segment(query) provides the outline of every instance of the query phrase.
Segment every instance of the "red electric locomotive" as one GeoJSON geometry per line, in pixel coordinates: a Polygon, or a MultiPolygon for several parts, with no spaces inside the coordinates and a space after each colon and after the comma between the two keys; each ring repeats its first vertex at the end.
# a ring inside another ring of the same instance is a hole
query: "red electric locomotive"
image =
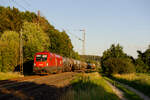
{"type": "Polygon", "coordinates": [[[44,73],[51,73],[58,72],[62,71],[63,67],[63,60],[62,56],[57,55],[53,53],[47,52],[39,52],[35,54],[34,59],[34,64],[33,71],[36,73],[41,73],[39,74],[44,73]]]}

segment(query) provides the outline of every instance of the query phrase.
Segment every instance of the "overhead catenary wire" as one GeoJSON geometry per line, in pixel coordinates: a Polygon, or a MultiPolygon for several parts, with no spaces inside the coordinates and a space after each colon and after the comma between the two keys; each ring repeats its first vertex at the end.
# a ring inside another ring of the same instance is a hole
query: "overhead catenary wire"
{"type": "MultiPolygon", "coordinates": [[[[81,30],[77,30],[80,31],[84,31],[83,34],[83,39],[69,31],[69,30],[65,28],[65,29],[60,26],[56,26],[58,27],[62,30],[66,31],[66,33],[74,37],[80,41],[82,41],[82,46],[83,44],[82,49],[82,55],[85,55],[85,29],[81,30]]],[[[52,23],[54,23],[54,25],[58,25],[53,21],[51,20],[52,23]]]]}
{"type": "Polygon", "coordinates": [[[20,7],[25,10],[28,10],[26,8],[17,2],[15,1],[17,0],[9,0],[11,1],[20,7]]]}
{"type": "Polygon", "coordinates": [[[23,2],[27,4],[27,5],[31,7],[31,6],[28,2],[27,0],[22,0],[23,2]]]}
{"type": "Polygon", "coordinates": [[[1,0],[0,7],[3,3],[5,6],[5,2],[2,0],[1,0]]]}
{"type": "Polygon", "coordinates": [[[28,7],[28,9],[33,10],[31,11],[35,12],[39,11],[39,9],[33,8],[29,2],[30,1],[24,0],[20,0],[23,1],[28,7]]]}
{"type": "Polygon", "coordinates": [[[72,33],[67,29],[65,30],[71,35],[72,35],[79,40],[83,41],[81,38],[72,33]]]}
{"type": "MultiPolygon", "coordinates": [[[[69,31],[68,29],[65,29],[59,26],[56,27],[58,27],[63,30],[66,31],[67,34],[69,34],[79,40],[82,41],[82,46],[83,44],[82,49],[82,55],[85,55],[85,29],[81,30],[78,31],[84,31],[83,34],[83,39],[69,31]]],[[[55,22],[51,20],[53,24],[54,22],[55,25],[58,25],[56,24],[55,23],[55,22]]]]}

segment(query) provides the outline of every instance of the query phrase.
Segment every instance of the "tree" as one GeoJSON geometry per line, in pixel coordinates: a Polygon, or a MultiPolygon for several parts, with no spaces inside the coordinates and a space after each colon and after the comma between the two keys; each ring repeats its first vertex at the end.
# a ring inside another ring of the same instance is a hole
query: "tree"
{"type": "Polygon", "coordinates": [[[127,53],[126,55],[123,51],[123,47],[118,44],[115,46],[115,44],[112,44],[110,48],[105,51],[104,52],[102,58],[102,60],[105,60],[111,57],[118,58],[122,58],[127,57],[127,53]]]}
{"type": "Polygon", "coordinates": [[[139,58],[138,59],[137,58],[135,63],[136,67],[136,72],[145,73],[149,71],[149,66],[143,62],[144,61],[140,58],[139,58]]]}
{"type": "Polygon", "coordinates": [[[18,65],[19,53],[19,34],[13,31],[5,31],[2,35],[0,39],[3,43],[2,42],[3,46],[5,43],[5,47],[4,45],[2,49],[1,47],[1,58],[2,56],[1,63],[2,61],[1,71],[5,72],[8,71],[13,71],[16,66],[18,65]]]}
{"type": "Polygon", "coordinates": [[[117,73],[121,74],[124,73],[134,72],[134,66],[133,66],[131,57],[127,55],[127,54],[123,52],[123,47],[118,44],[116,45],[112,44],[110,48],[105,51],[104,51],[103,55],[101,59],[101,61],[103,72],[108,74],[117,73]]]}
{"type": "Polygon", "coordinates": [[[106,60],[103,62],[103,63],[105,67],[105,73],[111,75],[109,74],[113,74],[120,73],[118,74],[130,73],[135,72],[135,69],[133,64],[132,64],[130,59],[124,58],[110,58],[106,60]]]}
{"type": "Polygon", "coordinates": [[[147,49],[143,52],[142,52],[138,50],[137,49],[138,57],[136,60],[135,65],[136,63],[136,68],[137,72],[150,72],[150,47],[147,48],[149,49],[147,49]]]}
{"type": "Polygon", "coordinates": [[[23,36],[23,41],[24,45],[23,47],[24,55],[24,59],[25,61],[32,60],[33,60],[34,54],[37,52],[41,52],[45,50],[49,50],[47,49],[50,48],[50,41],[46,33],[44,33],[42,29],[37,25],[33,23],[27,22],[26,21],[23,25],[23,32],[22,30],[23,36]]]}
{"type": "Polygon", "coordinates": [[[73,46],[69,37],[64,30],[63,32],[62,30],[61,34],[60,39],[61,37],[61,46],[60,44],[61,53],[62,55],[68,57],[72,57],[76,55],[74,51],[73,53],[73,46]]]}
{"type": "Polygon", "coordinates": [[[52,30],[54,31],[51,30],[49,35],[50,41],[51,39],[51,44],[50,51],[61,55],[67,57],[71,57],[75,58],[75,57],[79,58],[77,56],[78,54],[73,51],[73,46],[69,37],[66,33],[65,31],[60,32],[57,30],[52,30]]]}
{"type": "Polygon", "coordinates": [[[72,51],[72,53],[71,57],[78,60],[82,60],[81,59],[79,55],[78,52],[72,51]]]}
{"type": "Polygon", "coordinates": [[[0,23],[1,21],[0,26],[0,32],[2,33],[7,30],[15,31],[19,32],[22,25],[23,20],[21,19],[21,15],[18,9],[13,7],[12,9],[9,7],[5,8],[0,6],[0,23]]]}

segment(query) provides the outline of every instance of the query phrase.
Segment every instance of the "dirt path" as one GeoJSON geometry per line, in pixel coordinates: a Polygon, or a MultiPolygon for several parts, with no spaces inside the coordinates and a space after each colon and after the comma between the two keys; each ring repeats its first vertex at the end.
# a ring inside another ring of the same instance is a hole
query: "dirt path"
{"type": "Polygon", "coordinates": [[[150,100],[150,98],[141,92],[129,86],[119,82],[116,82],[128,89],[134,92],[138,95],[144,100],[150,100]]]}
{"type": "Polygon", "coordinates": [[[15,80],[9,80],[1,83],[0,86],[0,100],[58,100],[61,95],[69,86],[70,80],[72,80],[72,79],[75,74],[76,73],[68,72],[66,73],[64,73],[52,75],[41,77],[31,78],[15,80]]]}
{"type": "Polygon", "coordinates": [[[128,100],[124,97],[124,93],[113,85],[109,82],[106,80],[105,80],[107,83],[112,89],[117,96],[122,100],[128,100]]]}

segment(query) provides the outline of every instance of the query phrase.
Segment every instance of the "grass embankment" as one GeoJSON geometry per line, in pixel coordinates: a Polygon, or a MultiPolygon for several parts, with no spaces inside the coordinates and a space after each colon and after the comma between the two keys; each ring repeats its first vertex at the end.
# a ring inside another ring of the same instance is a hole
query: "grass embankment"
{"type": "Polygon", "coordinates": [[[0,80],[5,80],[14,78],[23,77],[23,75],[18,74],[20,73],[14,72],[9,72],[3,73],[5,72],[0,72],[0,80]]]}
{"type": "Polygon", "coordinates": [[[117,75],[119,74],[113,75],[113,79],[117,80],[118,81],[126,84],[140,91],[146,95],[150,97],[150,75],[148,74],[134,73],[136,74],[131,74],[117,75]]]}
{"type": "Polygon", "coordinates": [[[76,77],[78,78],[76,78],[71,82],[72,84],[71,83],[71,88],[64,94],[63,95],[61,98],[61,100],[119,100],[119,99],[115,94],[111,88],[106,82],[99,74],[95,72],[96,73],[80,74],[76,77]]]}
{"type": "Polygon", "coordinates": [[[124,97],[128,99],[129,100],[144,100],[142,99],[135,93],[127,89],[123,86],[119,84],[115,81],[107,77],[104,77],[104,78],[116,87],[122,91],[123,91],[124,95],[124,97]]]}

